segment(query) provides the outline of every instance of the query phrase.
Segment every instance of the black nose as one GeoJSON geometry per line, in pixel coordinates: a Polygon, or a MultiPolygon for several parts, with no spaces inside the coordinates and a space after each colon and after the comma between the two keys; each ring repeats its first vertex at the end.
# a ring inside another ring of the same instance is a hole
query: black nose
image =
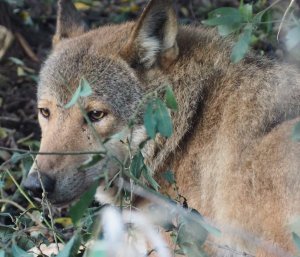
{"type": "Polygon", "coordinates": [[[23,185],[25,189],[29,190],[35,198],[36,197],[42,198],[43,188],[44,187],[46,193],[52,193],[54,189],[55,184],[55,180],[51,178],[47,175],[40,172],[40,176],[39,178],[39,174],[36,172],[33,173],[28,175],[23,185]],[[43,186],[42,188],[41,182],[42,182],[43,186]]]}

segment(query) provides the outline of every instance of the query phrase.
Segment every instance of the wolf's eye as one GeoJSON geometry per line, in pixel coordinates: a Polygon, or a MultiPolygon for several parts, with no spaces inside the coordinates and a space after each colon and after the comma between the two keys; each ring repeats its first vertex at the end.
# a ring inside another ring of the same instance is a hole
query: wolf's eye
{"type": "Polygon", "coordinates": [[[87,113],[88,117],[89,118],[91,122],[96,122],[101,120],[101,119],[107,114],[102,111],[92,110],[94,111],[91,111],[87,113]]]}
{"type": "Polygon", "coordinates": [[[47,119],[50,117],[50,110],[47,108],[39,108],[39,111],[42,116],[47,119]]]}

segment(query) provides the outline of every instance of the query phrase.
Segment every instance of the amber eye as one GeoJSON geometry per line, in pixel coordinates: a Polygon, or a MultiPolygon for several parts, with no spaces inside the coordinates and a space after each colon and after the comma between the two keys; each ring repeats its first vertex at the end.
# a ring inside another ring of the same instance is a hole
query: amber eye
{"type": "Polygon", "coordinates": [[[88,117],[89,118],[91,122],[96,122],[101,120],[101,119],[107,114],[102,111],[94,110],[92,111],[91,111],[87,113],[88,117]]]}
{"type": "Polygon", "coordinates": [[[42,116],[47,119],[50,117],[50,110],[47,108],[39,108],[39,111],[42,116]]]}

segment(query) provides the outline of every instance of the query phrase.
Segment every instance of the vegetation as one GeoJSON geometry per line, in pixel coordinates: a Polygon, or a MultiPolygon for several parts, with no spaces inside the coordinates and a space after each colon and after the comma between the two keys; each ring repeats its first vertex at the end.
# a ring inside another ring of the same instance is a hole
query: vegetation
{"type": "MultiPolygon", "coordinates": [[[[122,252],[123,256],[141,256],[151,249],[137,250],[135,244],[125,243],[124,236],[138,241],[140,246],[149,240],[160,256],[171,256],[165,250],[163,241],[153,227],[154,222],[161,230],[168,231],[173,241],[175,253],[190,256],[208,256],[203,249],[209,235],[220,236],[220,231],[212,226],[195,210],[189,208],[185,198],[177,193],[177,199],[171,199],[159,193],[159,185],[152,176],[151,171],[144,162],[142,151],[147,141],[153,139],[158,134],[164,137],[170,137],[173,131],[171,118],[169,113],[176,112],[178,108],[172,89],[169,85],[164,85],[155,92],[149,92],[140,104],[144,114],[143,119],[149,138],[140,145],[140,149],[132,156],[129,142],[125,142],[128,146],[129,161],[120,164],[120,172],[111,180],[104,174],[107,188],[115,181],[124,181],[118,192],[120,209],[100,205],[93,201],[98,181],[69,209],[54,209],[45,196],[41,203],[34,202],[23,189],[21,185],[29,170],[39,147],[39,132],[36,120],[34,95],[39,67],[50,48],[50,44],[55,25],[55,1],[4,0],[0,4],[0,25],[13,34],[16,41],[6,49],[0,64],[0,156],[2,164],[0,166],[0,256],[26,257],[33,256],[34,251],[41,256],[49,256],[57,252],[57,257],[78,256],[114,256],[122,252]],[[147,219],[133,208],[131,191],[134,187],[135,193],[151,200],[151,218],[147,219]],[[119,230],[111,227],[115,224],[119,224],[119,230]]],[[[275,1],[270,5],[265,0],[253,1],[217,1],[182,1],[178,0],[177,11],[182,23],[203,23],[203,25],[216,27],[221,36],[231,36],[236,38],[231,57],[233,62],[239,62],[247,53],[251,45],[259,55],[264,55],[283,61],[299,62],[300,26],[298,1],[275,1]]],[[[92,28],[110,22],[118,23],[137,17],[146,1],[131,0],[123,1],[102,1],[84,0],[76,2],[76,8],[82,11],[92,28]]],[[[83,78],[66,109],[77,103],[79,98],[88,96],[91,92],[90,83],[83,78]]],[[[172,171],[166,171],[163,175],[165,180],[177,190],[176,181],[172,171]]],[[[96,165],[106,153],[95,153],[85,167],[96,165]]],[[[300,237],[293,231],[294,242],[300,249],[300,237]]],[[[295,128],[294,139],[300,140],[299,126],[295,128]]],[[[127,128],[131,129],[135,121],[134,116],[127,128]]],[[[251,254],[235,252],[243,257],[251,254]]]]}

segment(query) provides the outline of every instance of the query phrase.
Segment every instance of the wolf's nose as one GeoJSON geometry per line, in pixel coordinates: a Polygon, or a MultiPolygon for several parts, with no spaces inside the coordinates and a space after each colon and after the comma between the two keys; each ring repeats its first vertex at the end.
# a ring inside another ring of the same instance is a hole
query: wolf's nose
{"type": "Polygon", "coordinates": [[[48,175],[41,173],[39,178],[39,174],[36,172],[33,173],[28,175],[23,185],[25,189],[29,190],[32,194],[34,197],[38,197],[40,198],[42,197],[43,189],[44,187],[45,192],[48,193],[52,193],[54,189],[55,184],[55,180],[51,178],[48,175]],[[41,181],[43,185],[43,187],[42,188],[41,181]]]}

